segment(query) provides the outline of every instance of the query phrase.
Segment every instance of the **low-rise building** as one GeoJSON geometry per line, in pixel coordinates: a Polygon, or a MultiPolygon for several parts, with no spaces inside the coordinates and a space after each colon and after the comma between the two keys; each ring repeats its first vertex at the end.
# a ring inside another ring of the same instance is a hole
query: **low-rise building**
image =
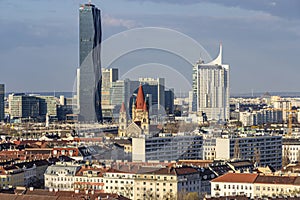
{"type": "Polygon", "coordinates": [[[300,177],[293,175],[273,175],[271,174],[267,175],[244,173],[228,173],[211,181],[211,197],[221,197],[241,195],[245,195],[249,198],[255,199],[258,198],[267,198],[284,197],[285,199],[289,199],[289,197],[293,197],[299,193],[300,187],[300,177]]]}
{"type": "Polygon", "coordinates": [[[74,179],[76,174],[80,168],[80,166],[78,165],[63,163],[56,163],[56,165],[49,166],[46,171],[44,175],[45,183],[45,187],[46,189],[50,189],[66,191],[74,190],[74,184],[75,180],[74,179]]]}
{"type": "Polygon", "coordinates": [[[196,192],[200,194],[201,188],[201,178],[199,173],[197,169],[190,167],[182,167],[178,168],[166,167],[168,168],[163,168],[148,172],[147,173],[137,174],[135,181],[134,188],[135,193],[134,199],[138,200],[145,199],[175,199],[182,193],[196,192]]]}
{"type": "Polygon", "coordinates": [[[5,189],[14,188],[17,186],[24,186],[24,170],[17,167],[13,165],[5,167],[1,166],[0,167],[0,189],[5,189]]]}
{"type": "Polygon", "coordinates": [[[245,195],[249,198],[253,198],[254,196],[254,182],[259,174],[238,173],[228,173],[226,174],[221,176],[211,181],[211,196],[228,196],[233,195],[231,196],[240,195],[245,195]]]}

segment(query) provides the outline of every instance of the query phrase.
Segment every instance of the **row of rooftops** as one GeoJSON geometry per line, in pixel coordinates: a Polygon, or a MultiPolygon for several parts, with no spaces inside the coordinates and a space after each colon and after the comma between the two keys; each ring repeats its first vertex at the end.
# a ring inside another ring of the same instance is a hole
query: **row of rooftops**
{"type": "Polygon", "coordinates": [[[252,184],[250,183],[263,184],[270,184],[289,185],[296,185],[300,186],[300,176],[292,176],[286,175],[282,176],[278,175],[265,175],[253,173],[228,173],[218,177],[211,181],[216,183],[220,182],[225,183],[245,183],[252,184]]]}
{"type": "Polygon", "coordinates": [[[45,160],[37,160],[18,162],[13,161],[11,162],[0,162],[0,174],[4,175],[7,174],[13,174],[22,173],[24,170],[34,168],[34,167],[47,166],[49,165],[49,163],[48,161],[44,159],[45,160]]]}
{"type": "Polygon", "coordinates": [[[40,189],[26,188],[22,187],[18,187],[18,188],[14,190],[10,190],[5,193],[0,193],[0,199],[11,200],[78,200],[87,199],[94,200],[98,199],[105,200],[129,200],[129,199],[123,196],[113,193],[104,193],[97,191],[90,190],[82,191],[64,191],[52,190],[54,191],[40,189]]]}

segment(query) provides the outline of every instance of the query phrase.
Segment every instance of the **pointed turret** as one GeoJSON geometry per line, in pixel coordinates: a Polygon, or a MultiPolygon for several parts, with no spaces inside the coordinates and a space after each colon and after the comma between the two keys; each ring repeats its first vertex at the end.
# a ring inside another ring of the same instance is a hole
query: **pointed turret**
{"type": "Polygon", "coordinates": [[[222,43],[220,43],[219,55],[213,60],[210,62],[206,64],[208,65],[222,65],[222,43]]]}
{"type": "Polygon", "coordinates": [[[122,102],[121,109],[120,110],[120,114],[122,112],[126,112],[125,106],[124,102],[122,102]]]}
{"type": "Polygon", "coordinates": [[[144,104],[145,100],[144,99],[144,95],[142,87],[142,85],[140,85],[138,91],[136,101],[136,109],[143,109],[144,104]]]}
{"type": "Polygon", "coordinates": [[[146,101],[144,101],[143,109],[146,113],[148,111],[146,103],[146,101]]]}

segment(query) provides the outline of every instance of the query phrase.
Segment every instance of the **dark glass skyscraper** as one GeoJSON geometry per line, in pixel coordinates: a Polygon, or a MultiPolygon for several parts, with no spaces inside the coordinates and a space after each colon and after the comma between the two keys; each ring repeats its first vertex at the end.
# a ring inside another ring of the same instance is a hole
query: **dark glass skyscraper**
{"type": "Polygon", "coordinates": [[[94,5],[89,3],[80,6],[79,13],[79,58],[79,62],[80,66],[77,72],[77,96],[78,100],[79,120],[87,122],[102,122],[101,93],[101,40],[102,36],[101,21],[101,11],[94,5]]]}
{"type": "Polygon", "coordinates": [[[5,91],[5,86],[4,84],[0,84],[0,120],[1,122],[4,118],[4,113],[5,107],[4,103],[5,91]]]}

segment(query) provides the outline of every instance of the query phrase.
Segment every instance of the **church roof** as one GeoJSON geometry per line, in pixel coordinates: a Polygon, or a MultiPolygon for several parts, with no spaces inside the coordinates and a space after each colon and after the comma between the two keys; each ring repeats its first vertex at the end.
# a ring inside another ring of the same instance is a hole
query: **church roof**
{"type": "Polygon", "coordinates": [[[126,112],[126,110],[124,102],[123,101],[121,107],[120,112],[126,112]]]}
{"type": "Polygon", "coordinates": [[[136,101],[136,109],[144,109],[144,106],[145,102],[143,90],[142,85],[140,85],[138,91],[136,101]]]}

